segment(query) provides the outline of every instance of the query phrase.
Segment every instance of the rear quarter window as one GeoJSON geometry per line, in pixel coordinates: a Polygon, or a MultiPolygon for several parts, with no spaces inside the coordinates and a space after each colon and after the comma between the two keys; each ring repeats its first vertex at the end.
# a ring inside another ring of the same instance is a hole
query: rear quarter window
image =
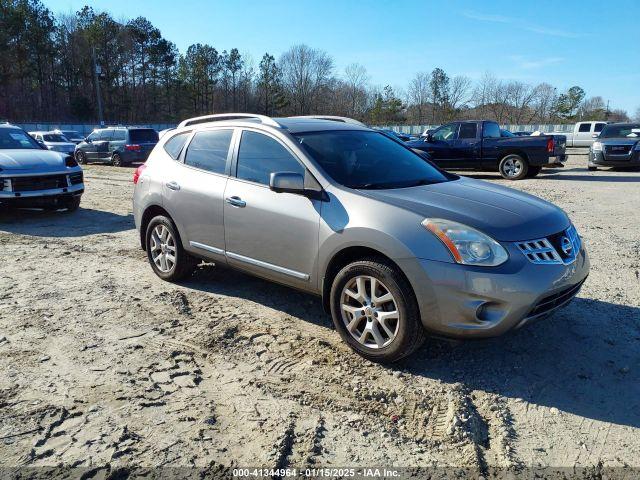
{"type": "Polygon", "coordinates": [[[177,160],[189,136],[190,132],[183,132],[172,137],[164,144],[164,148],[167,153],[175,160],[177,160]]]}

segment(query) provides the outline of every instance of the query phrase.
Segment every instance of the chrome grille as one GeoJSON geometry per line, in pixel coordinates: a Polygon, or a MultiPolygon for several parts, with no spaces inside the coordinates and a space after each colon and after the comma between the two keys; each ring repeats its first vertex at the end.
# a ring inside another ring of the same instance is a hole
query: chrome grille
{"type": "Polygon", "coordinates": [[[529,261],[535,264],[570,264],[575,260],[581,248],[581,240],[574,226],[572,224],[567,230],[551,236],[539,239],[520,242],[516,242],[516,245],[529,261]],[[571,247],[570,252],[565,252],[561,247],[563,237],[569,240],[571,247]]]}

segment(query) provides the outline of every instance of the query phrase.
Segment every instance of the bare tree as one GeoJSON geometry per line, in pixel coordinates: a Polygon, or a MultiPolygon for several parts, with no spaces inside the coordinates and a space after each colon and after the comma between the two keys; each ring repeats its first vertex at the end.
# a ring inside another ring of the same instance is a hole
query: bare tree
{"type": "Polygon", "coordinates": [[[415,112],[415,117],[414,121],[419,124],[423,124],[426,120],[426,111],[430,96],[431,89],[430,86],[430,74],[426,72],[418,72],[409,83],[408,92],[408,102],[415,112]]]}
{"type": "Polygon", "coordinates": [[[449,91],[447,96],[448,100],[450,115],[457,115],[460,109],[466,105],[469,101],[469,94],[472,83],[468,77],[464,76],[454,76],[449,85],[449,91]]]}
{"type": "Polygon", "coordinates": [[[349,116],[360,117],[363,113],[366,107],[367,98],[367,85],[369,80],[369,76],[365,67],[357,63],[352,63],[345,68],[345,84],[347,91],[348,107],[347,111],[349,116]]]}
{"type": "Polygon", "coordinates": [[[328,84],[333,72],[333,60],[327,53],[321,50],[313,49],[303,44],[292,47],[280,57],[279,66],[282,73],[282,81],[290,98],[294,114],[308,114],[319,105],[318,93],[328,84]]]}

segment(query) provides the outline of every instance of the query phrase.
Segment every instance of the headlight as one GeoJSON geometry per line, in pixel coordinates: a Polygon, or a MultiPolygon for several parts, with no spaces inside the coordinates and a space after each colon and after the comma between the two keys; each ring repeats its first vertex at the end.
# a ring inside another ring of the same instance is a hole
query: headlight
{"type": "Polygon", "coordinates": [[[602,143],[597,141],[592,144],[592,151],[602,151],[602,143]]]}
{"type": "Polygon", "coordinates": [[[448,249],[456,262],[461,264],[479,266],[497,266],[507,261],[508,257],[507,251],[497,242],[483,233],[468,226],[452,221],[441,219],[426,219],[421,223],[425,228],[435,234],[439,239],[448,249]]]}

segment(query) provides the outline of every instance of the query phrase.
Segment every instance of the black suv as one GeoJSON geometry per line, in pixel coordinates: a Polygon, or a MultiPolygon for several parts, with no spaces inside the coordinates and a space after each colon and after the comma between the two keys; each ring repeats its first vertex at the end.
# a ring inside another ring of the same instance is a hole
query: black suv
{"type": "Polygon", "coordinates": [[[154,129],[137,127],[110,127],[95,130],[75,147],[75,157],[78,163],[83,164],[89,161],[108,161],[115,166],[121,166],[136,162],[144,162],[159,139],[158,134],[154,129]]]}

